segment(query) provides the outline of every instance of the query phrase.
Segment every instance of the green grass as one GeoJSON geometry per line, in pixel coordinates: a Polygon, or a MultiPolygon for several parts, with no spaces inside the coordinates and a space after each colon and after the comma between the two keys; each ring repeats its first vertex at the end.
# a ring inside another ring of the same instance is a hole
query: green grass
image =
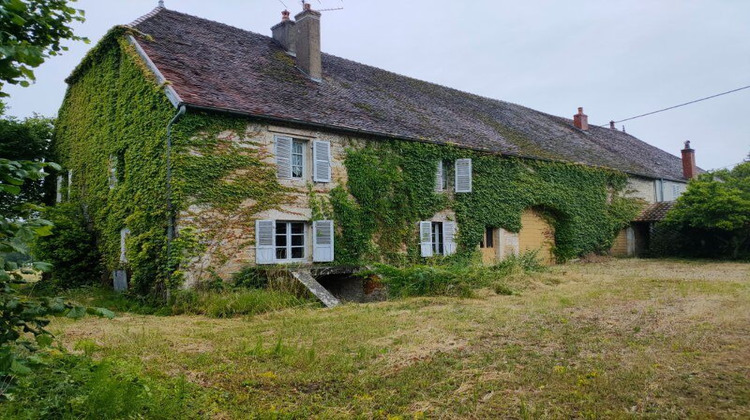
{"type": "MultiPolygon", "coordinates": [[[[465,418],[507,417],[516,418],[621,418],[750,417],[750,268],[749,264],[628,260],[589,264],[570,264],[531,274],[515,273],[502,279],[513,294],[496,293],[493,280],[470,298],[440,297],[403,298],[389,302],[324,309],[302,306],[251,316],[220,318],[192,315],[160,317],[123,313],[113,320],[90,318],[78,321],[55,319],[50,327],[77,356],[107,364],[108,377],[137,381],[134,410],[149,418],[161,401],[172,418],[418,418],[422,417],[465,418]],[[151,394],[141,392],[146,383],[151,394]]],[[[31,398],[0,404],[0,414],[7,418],[28,417],[47,399],[31,398]]],[[[99,403],[117,407],[122,398],[103,395],[91,400],[92,378],[82,378],[76,400],[89,401],[86,410],[95,410],[99,403]]]]}

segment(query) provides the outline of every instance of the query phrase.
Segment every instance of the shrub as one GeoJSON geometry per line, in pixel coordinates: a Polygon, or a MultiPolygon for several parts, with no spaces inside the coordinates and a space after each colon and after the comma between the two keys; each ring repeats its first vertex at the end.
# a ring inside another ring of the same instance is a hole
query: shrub
{"type": "Polygon", "coordinates": [[[34,245],[34,254],[37,258],[52,264],[51,280],[57,287],[68,288],[93,284],[101,281],[103,270],[93,234],[87,229],[83,212],[79,206],[71,203],[63,203],[46,210],[46,216],[54,225],[51,235],[38,238],[34,245]]]}

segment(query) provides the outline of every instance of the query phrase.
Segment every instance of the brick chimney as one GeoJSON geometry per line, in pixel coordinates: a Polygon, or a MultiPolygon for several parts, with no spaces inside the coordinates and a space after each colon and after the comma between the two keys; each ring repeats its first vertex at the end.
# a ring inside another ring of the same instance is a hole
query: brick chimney
{"type": "Polygon", "coordinates": [[[588,116],[583,113],[583,108],[579,106],[578,110],[578,114],[574,115],[574,126],[582,130],[588,130],[588,122],[587,117],[588,116]]]}
{"type": "Polygon", "coordinates": [[[320,21],[321,13],[311,9],[311,5],[305,2],[303,11],[295,16],[296,25],[295,46],[297,66],[314,81],[322,81],[321,49],[320,34],[320,21]]]}
{"type": "Polygon", "coordinates": [[[697,177],[698,173],[695,158],[695,150],[690,147],[690,141],[685,141],[684,148],[681,152],[682,152],[682,158],[683,174],[684,178],[688,179],[692,179],[697,177]]]}
{"type": "Polygon", "coordinates": [[[295,55],[296,47],[296,33],[295,22],[290,20],[290,13],[288,10],[282,11],[282,21],[271,28],[273,37],[273,39],[283,47],[289,54],[295,55]]]}

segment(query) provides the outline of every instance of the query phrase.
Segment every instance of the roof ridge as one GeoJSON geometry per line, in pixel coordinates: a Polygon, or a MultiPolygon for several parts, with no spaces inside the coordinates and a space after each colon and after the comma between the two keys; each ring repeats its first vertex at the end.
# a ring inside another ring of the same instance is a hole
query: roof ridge
{"type": "Polygon", "coordinates": [[[162,6],[158,6],[155,8],[150,12],[140,17],[128,24],[122,26],[130,27],[134,27],[142,23],[155,16],[161,12],[168,9],[162,6]]]}

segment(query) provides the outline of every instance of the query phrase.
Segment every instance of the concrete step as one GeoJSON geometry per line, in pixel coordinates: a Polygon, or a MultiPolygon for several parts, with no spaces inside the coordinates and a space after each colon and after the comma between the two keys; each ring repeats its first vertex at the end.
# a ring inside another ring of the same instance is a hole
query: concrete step
{"type": "Polygon", "coordinates": [[[314,278],[309,270],[295,270],[291,271],[291,275],[301,283],[309,290],[327,307],[331,308],[339,305],[340,301],[327,290],[319,283],[314,278]]]}

